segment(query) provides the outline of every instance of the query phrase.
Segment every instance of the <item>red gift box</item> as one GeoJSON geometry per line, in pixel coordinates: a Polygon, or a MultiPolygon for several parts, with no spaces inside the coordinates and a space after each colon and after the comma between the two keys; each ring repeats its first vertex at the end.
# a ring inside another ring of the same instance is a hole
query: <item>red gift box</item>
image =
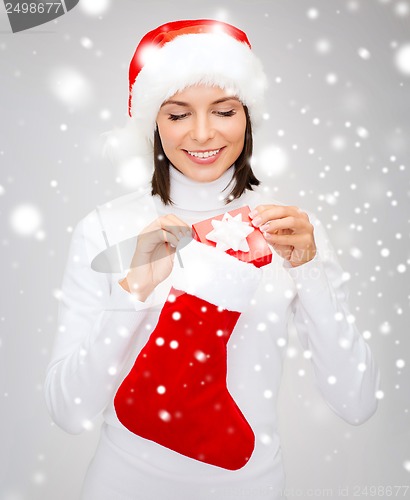
{"type": "MultiPolygon", "coordinates": [[[[249,246],[249,251],[245,252],[240,250],[236,251],[231,249],[226,250],[227,253],[245,262],[254,264],[257,267],[261,267],[272,262],[272,253],[266,241],[261,232],[258,228],[253,228],[249,217],[250,209],[247,205],[238,209],[227,212],[233,217],[239,214],[242,214],[242,221],[248,223],[254,230],[245,238],[249,246]]],[[[221,221],[225,215],[224,213],[219,215],[192,225],[193,235],[195,239],[207,245],[216,247],[216,243],[207,239],[206,237],[210,232],[214,230],[212,223],[213,220],[221,221]]]]}

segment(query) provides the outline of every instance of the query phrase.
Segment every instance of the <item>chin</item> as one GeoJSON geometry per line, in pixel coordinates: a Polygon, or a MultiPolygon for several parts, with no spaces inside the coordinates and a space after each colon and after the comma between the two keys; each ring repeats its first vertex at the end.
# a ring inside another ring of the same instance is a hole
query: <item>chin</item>
{"type": "Polygon", "coordinates": [[[228,168],[212,168],[204,166],[197,169],[186,169],[183,173],[189,177],[193,180],[200,182],[211,182],[218,179],[225,173],[228,168]]]}
{"type": "Polygon", "coordinates": [[[211,182],[218,179],[223,173],[224,172],[214,172],[212,173],[206,173],[200,174],[198,175],[197,173],[192,175],[190,178],[199,182],[211,182]]]}

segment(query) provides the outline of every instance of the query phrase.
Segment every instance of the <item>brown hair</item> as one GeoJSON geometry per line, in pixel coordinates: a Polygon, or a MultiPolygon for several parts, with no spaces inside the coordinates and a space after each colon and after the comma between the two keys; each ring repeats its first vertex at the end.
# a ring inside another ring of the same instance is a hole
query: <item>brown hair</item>
{"type": "MultiPolygon", "coordinates": [[[[234,187],[224,200],[226,204],[235,199],[240,197],[246,189],[253,190],[253,186],[258,186],[260,182],[253,173],[250,163],[253,150],[253,141],[251,121],[247,107],[244,106],[246,120],[246,124],[244,146],[241,153],[235,162],[235,169],[233,177],[234,187]]],[[[158,194],[165,205],[174,204],[170,197],[170,188],[169,161],[164,152],[162,145],[160,136],[157,127],[154,133],[154,171],[151,183],[152,187],[151,194],[154,195],[158,194]]]]}

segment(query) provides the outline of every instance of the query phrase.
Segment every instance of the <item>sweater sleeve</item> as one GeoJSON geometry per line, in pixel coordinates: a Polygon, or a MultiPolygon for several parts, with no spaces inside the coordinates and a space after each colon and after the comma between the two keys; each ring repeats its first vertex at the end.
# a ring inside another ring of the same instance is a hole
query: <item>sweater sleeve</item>
{"type": "Polygon", "coordinates": [[[284,265],[294,280],[297,288],[297,294],[293,302],[294,322],[300,340],[304,348],[310,351],[317,385],[323,397],[332,410],[350,424],[359,425],[372,416],[377,408],[376,393],[379,387],[380,375],[369,347],[356,327],[353,316],[349,311],[347,286],[340,266],[322,224],[314,216],[310,219],[314,227],[314,232],[317,249],[317,255],[309,262],[294,268],[285,260],[284,265]]]}
{"type": "Polygon", "coordinates": [[[139,327],[145,318],[153,293],[143,302],[138,302],[116,282],[111,287],[110,274],[99,273],[92,270],[89,256],[90,252],[90,236],[85,229],[84,219],[77,226],[73,234],[63,281],[58,320],[58,329],[50,362],[47,369],[44,387],[45,400],[50,414],[57,425],[69,433],[78,434],[107,406],[119,382],[118,377],[121,373],[139,327]]]}

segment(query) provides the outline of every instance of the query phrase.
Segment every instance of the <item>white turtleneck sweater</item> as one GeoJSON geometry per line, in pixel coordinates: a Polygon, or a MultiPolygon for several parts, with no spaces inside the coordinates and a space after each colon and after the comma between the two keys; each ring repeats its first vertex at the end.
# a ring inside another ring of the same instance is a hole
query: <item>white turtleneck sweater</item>
{"type": "Polygon", "coordinates": [[[373,414],[377,406],[375,395],[379,382],[379,374],[369,348],[353,323],[348,321],[347,291],[340,267],[322,226],[313,214],[309,214],[318,251],[314,259],[294,269],[274,252],[272,263],[262,268],[262,279],[249,306],[241,315],[228,343],[228,389],[252,428],[256,438],[255,449],[249,461],[241,470],[230,471],[191,459],[129,432],[117,418],[113,404],[115,393],[154,329],[173,281],[173,273],[151,293],[144,303],[135,301],[117,282],[124,276],[135,248],[135,236],[158,216],[173,213],[189,225],[245,205],[253,209],[260,204],[279,203],[266,197],[258,187],[226,205],[223,200],[232,188],[224,190],[232,178],[234,166],[212,183],[199,183],[191,180],[171,166],[171,198],[175,205],[165,206],[157,196],[151,197],[149,188],[142,194],[126,195],[94,210],[77,225],[73,235],[63,282],[57,335],[45,383],[46,402],[53,419],[63,429],[72,434],[81,433],[97,415],[102,413],[104,418],[99,444],[86,476],[81,499],[86,500],[223,500],[240,497],[254,500],[283,498],[284,478],[275,409],[287,339],[288,322],[293,321],[303,348],[310,351],[317,385],[326,402],[340,417],[352,424],[360,424],[373,414]]]}

